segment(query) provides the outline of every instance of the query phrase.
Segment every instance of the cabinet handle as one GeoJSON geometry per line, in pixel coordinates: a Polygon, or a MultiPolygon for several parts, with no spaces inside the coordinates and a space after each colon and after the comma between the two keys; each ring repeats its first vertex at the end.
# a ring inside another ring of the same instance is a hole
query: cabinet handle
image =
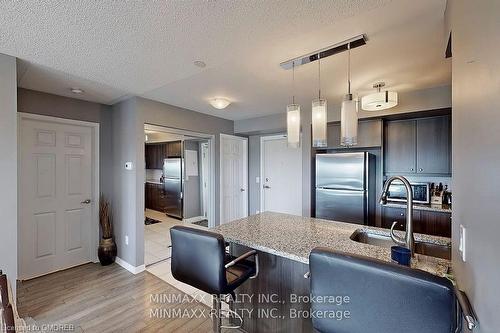
{"type": "Polygon", "coordinates": [[[414,170],[414,168],[411,168],[410,171],[413,172],[414,170]]]}
{"type": "Polygon", "coordinates": [[[423,170],[423,168],[419,168],[419,172],[422,172],[423,170]]]}
{"type": "Polygon", "coordinates": [[[400,216],[404,216],[404,213],[400,213],[400,216]]]}

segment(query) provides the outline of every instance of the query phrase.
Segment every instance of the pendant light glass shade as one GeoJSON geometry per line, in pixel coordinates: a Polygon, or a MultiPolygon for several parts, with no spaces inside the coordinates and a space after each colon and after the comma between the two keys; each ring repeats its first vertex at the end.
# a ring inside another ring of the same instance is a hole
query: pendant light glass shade
{"type": "Polygon", "coordinates": [[[353,97],[351,93],[350,66],[350,44],[348,44],[348,82],[348,91],[344,98],[341,108],[341,145],[348,147],[352,146],[357,145],[358,117],[357,101],[353,100],[353,97]]]}
{"type": "Polygon", "coordinates": [[[341,145],[349,147],[357,144],[358,118],[357,106],[357,102],[352,98],[352,94],[347,94],[344,99],[342,103],[341,112],[341,145]]]}
{"type": "Polygon", "coordinates": [[[312,146],[316,148],[323,147],[327,147],[327,101],[320,98],[312,101],[312,146]]]}
{"type": "Polygon", "coordinates": [[[300,126],[301,122],[300,117],[300,104],[295,104],[294,85],[295,69],[295,65],[293,62],[292,69],[292,104],[287,105],[286,109],[287,111],[287,137],[288,147],[295,148],[300,147],[300,126]]]}
{"type": "Polygon", "coordinates": [[[287,136],[288,146],[292,148],[298,148],[300,145],[300,105],[296,104],[288,104],[287,107],[287,136]]]}

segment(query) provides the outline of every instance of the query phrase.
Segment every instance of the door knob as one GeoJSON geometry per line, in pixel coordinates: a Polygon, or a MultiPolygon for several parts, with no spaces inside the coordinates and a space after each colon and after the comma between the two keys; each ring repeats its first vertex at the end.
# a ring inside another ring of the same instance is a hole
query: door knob
{"type": "Polygon", "coordinates": [[[89,199],[87,199],[83,201],[82,200],[81,204],[90,204],[91,202],[91,200],[89,199]]]}
{"type": "Polygon", "coordinates": [[[271,187],[267,185],[264,185],[263,188],[266,189],[270,189],[271,187]]]}
{"type": "Polygon", "coordinates": [[[240,191],[243,192],[246,190],[244,188],[240,188],[240,191]]]}

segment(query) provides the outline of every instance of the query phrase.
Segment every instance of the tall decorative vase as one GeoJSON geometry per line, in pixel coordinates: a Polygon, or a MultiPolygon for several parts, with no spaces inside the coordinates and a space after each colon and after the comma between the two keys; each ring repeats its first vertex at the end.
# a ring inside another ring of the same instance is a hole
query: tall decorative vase
{"type": "Polygon", "coordinates": [[[116,257],[117,253],[117,248],[113,238],[104,238],[99,241],[101,242],[100,243],[98,249],[98,256],[100,263],[104,266],[109,265],[115,262],[116,257]]]}

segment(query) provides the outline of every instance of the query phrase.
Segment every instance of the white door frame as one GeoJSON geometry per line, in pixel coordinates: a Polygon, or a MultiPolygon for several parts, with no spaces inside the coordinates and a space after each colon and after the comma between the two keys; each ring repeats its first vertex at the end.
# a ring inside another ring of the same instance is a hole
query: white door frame
{"type": "Polygon", "coordinates": [[[208,140],[209,166],[210,171],[209,174],[209,189],[208,218],[208,227],[215,227],[215,213],[216,209],[215,200],[215,186],[216,182],[215,157],[215,135],[174,128],[163,126],[156,125],[145,123],[144,125],[144,129],[188,136],[198,138],[204,139],[208,140]]]}
{"type": "Polygon", "coordinates": [[[208,180],[208,182],[210,177],[208,173],[209,169],[207,167],[210,162],[209,157],[210,157],[209,148],[209,142],[202,142],[200,145],[200,149],[201,175],[200,180],[202,211],[202,217],[208,217],[208,213],[209,209],[208,200],[209,195],[205,189],[204,183],[208,180]],[[206,155],[204,154],[206,151],[206,155]]]}
{"type": "MultiPolygon", "coordinates": [[[[93,167],[92,174],[92,191],[91,198],[92,202],[91,213],[91,219],[92,223],[91,228],[91,239],[89,253],[89,261],[98,262],[97,250],[99,243],[99,196],[100,192],[99,183],[99,132],[100,124],[98,123],[76,120],[55,117],[28,113],[18,112],[18,142],[21,142],[20,136],[22,123],[23,120],[35,120],[49,122],[59,124],[82,126],[91,128],[92,132],[91,138],[92,142],[92,163],[93,167]]],[[[18,160],[18,212],[22,211],[23,207],[22,196],[22,188],[19,186],[21,177],[21,161],[18,160]]],[[[18,219],[18,262],[19,262],[21,252],[19,248],[23,245],[19,242],[20,234],[20,223],[18,219]]],[[[21,145],[18,145],[18,159],[21,154],[21,145]]],[[[19,278],[23,279],[22,272],[18,271],[19,278]]],[[[19,269],[22,265],[18,265],[19,269]]]]}
{"type": "MultiPolygon", "coordinates": [[[[259,184],[260,206],[259,210],[262,214],[264,207],[264,190],[263,186],[264,182],[263,180],[264,158],[264,143],[267,141],[284,139],[288,139],[286,134],[274,134],[272,135],[260,136],[260,168],[259,177],[260,181],[259,184]]],[[[302,156],[302,145],[299,145],[299,147],[293,149],[299,149],[302,156]]],[[[302,195],[301,197],[301,207],[302,205],[302,195]]],[[[302,180],[302,175],[300,175],[300,176],[302,180]]],[[[301,161],[302,163],[302,158],[301,161]]]]}
{"type": "MultiPolygon", "coordinates": [[[[244,209],[244,215],[248,217],[248,200],[249,196],[248,189],[248,138],[232,135],[224,134],[220,134],[219,161],[219,165],[220,169],[222,168],[223,158],[223,148],[222,141],[224,138],[233,139],[237,139],[243,141],[244,147],[244,157],[245,173],[244,177],[245,181],[244,188],[245,186],[245,195],[246,197],[244,209]]],[[[220,172],[219,181],[219,218],[223,217],[222,213],[223,209],[222,204],[223,200],[222,179],[222,172],[220,172]]]]}

